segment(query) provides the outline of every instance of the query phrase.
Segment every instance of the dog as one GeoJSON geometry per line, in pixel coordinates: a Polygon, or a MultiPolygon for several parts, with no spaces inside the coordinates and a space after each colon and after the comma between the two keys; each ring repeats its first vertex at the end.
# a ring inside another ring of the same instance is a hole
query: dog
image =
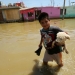
{"type": "Polygon", "coordinates": [[[58,32],[56,36],[56,40],[52,42],[52,49],[55,45],[60,46],[64,49],[61,49],[64,51],[65,49],[65,51],[68,55],[68,52],[66,48],[65,42],[68,38],[70,41],[70,37],[67,33],[63,32],[58,32]]]}

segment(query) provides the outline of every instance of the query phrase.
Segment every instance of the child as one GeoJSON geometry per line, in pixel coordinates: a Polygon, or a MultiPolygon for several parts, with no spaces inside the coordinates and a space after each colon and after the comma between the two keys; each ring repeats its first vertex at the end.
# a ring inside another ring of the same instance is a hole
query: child
{"type": "Polygon", "coordinates": [[[40,31],[41,35],[41,40],[39,46],[39,47],[42,46],[42,41],[46,50],[44,55],[43,62],[44,65],[48,65],[48,61],[52,61],[55,60],[60,67],[63,66],[62,59],[62,48],[60,46],[56,46],[53,48],[51,48],[52,42],[56,39],[56,35],[58,32],[62,32],[64,31],[59,28],[55,26],[51,26],[50,23],[49,15],[47,13],[43,12],[39,15],[38,20],[40,24],[41,24],[42,28],[40,31]]]}

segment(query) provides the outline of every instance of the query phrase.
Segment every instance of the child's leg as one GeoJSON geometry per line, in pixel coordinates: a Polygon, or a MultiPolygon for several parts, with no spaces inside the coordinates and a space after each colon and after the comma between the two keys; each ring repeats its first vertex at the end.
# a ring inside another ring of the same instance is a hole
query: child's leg
{"type": "Polygon", "coordinates": [[[61,63],[57,64],[61,67],[63,66],[62,59],[62,52],[58,53],[59,57],[59,62],[61,63]]]}
{"type": "Polygon", "coordinates": [[[52,61],[54,60],[50,57],[52,56],[48,54],[46,50],[44,56],[43,61],[43,65],[48,65],[48,61],[52,61]]]}
{"type": "Polygon", "coordinates": [[[48,65],[48,56],[46,50],[44,56],[43,61],[43,65],[48,65]]]}
{"type": "Polygon", "coordinates": [[[53,54],[52,58],[53,58],[60,67],[63,66],[62,59],[62,53],[57,53],[59,54],[53,54]]]}

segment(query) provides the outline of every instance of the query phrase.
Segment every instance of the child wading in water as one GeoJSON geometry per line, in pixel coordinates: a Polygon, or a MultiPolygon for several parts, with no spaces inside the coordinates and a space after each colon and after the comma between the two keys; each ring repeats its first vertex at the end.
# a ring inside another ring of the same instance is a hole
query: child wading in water
{"type": "Polygon", "coordinates": [[[43,12],[39,15],[38,20],[40,24],[41,24],[42,28],[40,31],[41,35],[41,40],[39,46],[39,47],[42,46],[42,41],[46,50],[44,55],[43,62],[44,65],[48,65],[48,61],[52,61],[55,60],[56,62],[60,67],[63,66],[62,59],[62,48],[60,46],[56,46],[53,48],[51,48],[52,44],[52,42],[56,39],[56,35],[58,32],[62,32],[64,31],[59,28],[55,26],[50,25],[50,21],[49,16],[47,13],[43,12]]]}

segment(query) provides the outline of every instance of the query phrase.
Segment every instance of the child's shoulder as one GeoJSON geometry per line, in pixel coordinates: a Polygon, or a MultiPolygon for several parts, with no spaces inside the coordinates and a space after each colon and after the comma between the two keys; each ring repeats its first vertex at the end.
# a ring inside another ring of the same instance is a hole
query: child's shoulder
{"type": "Polygon", "coordinates": [[[63,30],[57,26],[55,26],[51,25],[50,27],[53,31],[57,32],[56,31],[58,32],[62,32],[63,30]]]}
{"type": "Polygon", "coordinates": [[[59,27],[52,25],[50,25],[50,28],[54,28],[54,29],[59,27]]]}
{"type": "Polygon", "coordinates": [[[61,30],[58,26],[50,25],[50,29],[55,30],[61,30]]]}

